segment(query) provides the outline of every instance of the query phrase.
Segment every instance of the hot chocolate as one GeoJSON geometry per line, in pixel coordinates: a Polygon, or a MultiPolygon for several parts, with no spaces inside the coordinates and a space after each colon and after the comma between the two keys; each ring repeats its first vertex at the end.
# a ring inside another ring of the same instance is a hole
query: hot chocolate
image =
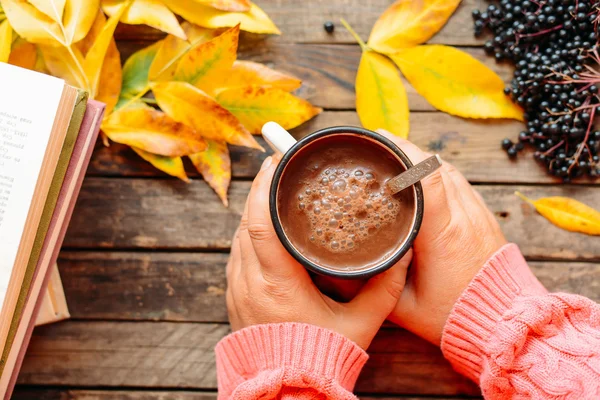
{"type": "Polygon", "coordinates": [[[357,135],[334,135],[319,139],[301,149],[286,166],[279,185],[277,207],[283,230],[294,247],[307,259],[326,268],[341,270],[365,269],[379,264],[393,255],[401,245],[410,232],[415,210],[414,197],[410,190],[391,196],[384,182],[404,171],[404,167],[394,155],[378,143],[357,135]]]}

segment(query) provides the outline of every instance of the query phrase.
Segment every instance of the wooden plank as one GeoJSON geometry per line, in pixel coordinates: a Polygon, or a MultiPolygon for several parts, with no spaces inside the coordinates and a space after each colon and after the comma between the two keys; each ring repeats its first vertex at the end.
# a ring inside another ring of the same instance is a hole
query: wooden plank
{"type": "MultiPolygon", "coordinates": [[[[39,389],[21,386],[17,388],[12,397],[13,400],[217,400],[217,394],[213,393],[186,391],[145,391],[131,390],[127,391],[119,390],[92,390],[70,389],[39,389]]],[[[445,397],[399,397],[369,397],[359,396],[363,400],[452,400],[451,398],[445,397]]]]}
{"type": "MultiPolygon", "coordinates": [[[[341,18],[345,18],[361,37],[366,40],[373,25],[380,15],[394,1],[390,0],[375,0],[363,1],[359,0],[331,1],[326,2],[317,0],[291,1],[283,2],[276,0],[259,0],[258,4],[271,18],[278,26],[282,32],[281,36],[268,39],[284,42],[305,43],[357,43],[339,22],[341,18]],[[336,24],[336,28],[333,34],[326,33],[323,28],[323,22],[330,20],[336,24]]],[[[470,15],[473,8],[485,8],[488,4],[483,0],[463,0],[461,4],[448,23],[430,42],[457,45],[477,45],[482,44],[484,40],[473,37],[473,23],[470,15]]],[[[116,34],[117,40],[130,39],[156,40],[163,37],[163,33],[146,26],[134,26],[122,24],[118,28],[116,34]]],[[[245,35],[257,39],[259,35],[245,35]]]]}
{"type": "MultiPolygon", "coordinates": [[[[192,250],[229,248],[231,237],[237,227],[251,182],[233,182],[229,192],[230,208],[223,207],[210,188],[201,181],[196,180],[188,184],[174,180],[89,178],[84,183],[65,242],[67,248],[105,248],[116,249],[139,248],[192,250]]],[[[481,185],[477,188],[486,200],[490,208],[497,216],[508,239],[519,243],[525,255],[531,258],[542,259],[600,260],[600,244],[596,237],[565,231],[552,225],[514,195],[514,190],[519,190],[529,197],[535,198],[554,195],[560,195],[572,197],[600,210],[600,188],[575,186],[546,187],[542,186],[497,186],[481,185]]]]}
{"type": "Polygon", "coordinates": [[[226,279],[225,270],[228,254],[208,253],[122,253],[90,252],[64,252],[60,254],[59,267],[72,318],[84,319],[137,320],[220,322],[228,322],[225,300],[226,279]]]}
{"type": "MultiPolygon", "coordinates": [[[[229,254],[199,253],[62,252],[59,262],[59,267],[72,317],[76,319],[180,321],[185,322],[228,322],[225,302],[225,266],[229,254]]],[[[540,280],[552,292],[562,291],[582,295],[600,303],[600,263],[530,262],[531,267],[540,280]]]]}
{"type": "MultiPolygon", "coordinates": [[[[36,329],[20,374],[19,383],[30,385],[45,385],[109,387],[117,386],[140,387],[216,389],[216,376],[213,347],[228,331],[228,325],[183,323],[113,322],[68,321],[36,329]]],[[[364,369],[356,388],[358,392],[376,393],[437,395],[478,394],[479,390],[475,385],[457,374],[444,359],[438,348],[403,330],[397,329],[383,329],[377,336],[370,350],[371,357],[364,369]],[[435,377],[435,385],[431,384],[431,378],[435,377]]]]}
{"type": "MultiPolygon", "coordinates": [[[[296,93],[316,105],[328,109],[355,109],[354,83],[361,54],[360,46],[317,45],[285,44],[275,41],[255,43],[241,48],[238,58],[259,62],[281,71],[295,75],[302,80],[304,84],[296,93]]],[[[461,48],[466,52],[482,62],[495,72],[506,82],[511,80],[513,68],[509,63],[496,63],[493,57],[487,57],[482,48],[461,48]]],[[[424,111],[431,111],[435,110],[407,81],[403,79],[407,92],[409,105],[411,110],[424,111]]],[[[132,53],[152,42],[138,42],[126,41],[118,43],[123,62],[132,53]]]]}
{"type": "MultiPolygon", "coordinates": [[[[510,160],[500,146],[501,140],[506,137],[516,138],[523,125],[517,121],[501,120],[490,121],[480,120],[468,120],[437,112],[433,113],[412,112],[410,117],[411,129],[410,140],[423,149],[440,154],[442,158],[456,166],[471,182],[484,183],[560,183],[560,180],[547,174],[544,168],[535,162],[530,151],[520,154],[517,160],[510,160]]],[[[101,145],[97,146],[88,171],[88,176],[115,176],[144,177],[167,176],[154,168],[125,146],[113,143],[108,149],[101,145]]],[[[231,146],[231,155],[233,162],[233,177],[246,179],[254,177],[268,154],[246,148],[231,146]]],[[[325,112],[292,131],[295,137],[300,138],[316,130],[332,126],[347,125],[360,126],[357,114],[353,112],[325,112]]],[[[591,184],[600,185],[600,179],[583,178],[576,180],[576,184],[591,184]]],[[[199,177],[189,162],[188,171],[192,177],[199,177]]],[[[265,145],[260,137],[258,141],[265,145]]]]}

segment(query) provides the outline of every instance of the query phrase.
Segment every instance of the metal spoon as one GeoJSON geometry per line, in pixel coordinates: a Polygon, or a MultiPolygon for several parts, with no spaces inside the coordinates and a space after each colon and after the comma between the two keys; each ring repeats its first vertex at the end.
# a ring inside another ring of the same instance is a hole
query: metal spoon
{"type": "Polygon", "coordinates": [[[420,181],[441,167],[441,158],[437,154],[430,157],[408,169],[404,172],[393,178],[387,181],[386,185],[391,190],[392,194],[396,194],[420,181]]]}

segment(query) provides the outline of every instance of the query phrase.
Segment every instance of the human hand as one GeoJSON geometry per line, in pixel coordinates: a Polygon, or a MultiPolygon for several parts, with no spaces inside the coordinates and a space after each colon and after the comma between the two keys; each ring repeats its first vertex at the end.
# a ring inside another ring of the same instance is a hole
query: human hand
{"type": "Polygon", "coordinates": [[[405,283],[406,271],[411,259],[410,251],[402,260],[389,270],[370,279],[361,289],[353,300],[347,303],[339,303],[321,293],[304,267],[288,253],[278,239],[270,218],[269,207],[269,189],[276,165],[270,156],[264,163],[252,186],[240,225],[234,237],[227,272],[228,285],[226,298],[231,326],[234,331],[256,324],[291,322],[307,323],[335,331],[350,339],[364,349],[368,347],[382,323],[397,304],[405,283]]]}
{"type": "MultiPolygon", "coordinates": [[[[446,321],[460,295],[488,259],[507,242],[497,222],[478,192],[474,190],[462,174],[451,165],[445,162],[442,167],[435,173],[421,181],[424,192],[424,214],[422,224],[413,246],[413,259],[406,285],[399,302],[389,319],[435,344],[440,344],[443,329],[446,321]]],[[[422,151],[412,143],[383,131],[378,131],[399,146],[415,164],[422,161],[430,155],[422,151]]]]}

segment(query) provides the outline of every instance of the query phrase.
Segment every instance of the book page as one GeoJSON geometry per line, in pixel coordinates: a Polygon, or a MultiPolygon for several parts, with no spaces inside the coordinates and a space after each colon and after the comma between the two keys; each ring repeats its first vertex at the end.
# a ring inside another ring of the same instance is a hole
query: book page
{"type": "Polygon", "coordinates": [[[6,64],[0,62],[0,309],[4,300],[30,206],[60,101],[65,83],[59,79],[6,64]]]}

